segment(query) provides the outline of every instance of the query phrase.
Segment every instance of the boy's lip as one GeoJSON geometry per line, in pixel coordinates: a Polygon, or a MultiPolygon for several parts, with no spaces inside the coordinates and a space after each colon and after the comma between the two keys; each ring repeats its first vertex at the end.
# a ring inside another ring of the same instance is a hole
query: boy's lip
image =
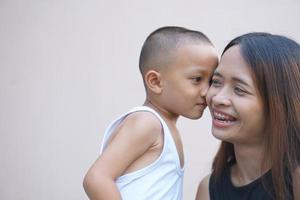
{"type": "Polygon", "coordinates": [[[206,107],[207,106],[206,102],[202,102],[195,104],[198,105],[206,107]]]}

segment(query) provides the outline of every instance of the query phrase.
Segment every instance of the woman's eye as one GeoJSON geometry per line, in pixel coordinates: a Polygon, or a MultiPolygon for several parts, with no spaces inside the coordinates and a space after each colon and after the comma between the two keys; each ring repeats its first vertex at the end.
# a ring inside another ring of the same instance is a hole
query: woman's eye
{"type": "Polygon", "coordinates": [[[238,87],[236,87],[235,90],[238,95],[242,95],[248,93],[246,91],[238,87]]]}
{"type": "Polygon", "coordinates": [[[210,82],[210,85],[213,86],[218,86],[222,83],[220,81],[216,79],[212,79],[210,82]]]}

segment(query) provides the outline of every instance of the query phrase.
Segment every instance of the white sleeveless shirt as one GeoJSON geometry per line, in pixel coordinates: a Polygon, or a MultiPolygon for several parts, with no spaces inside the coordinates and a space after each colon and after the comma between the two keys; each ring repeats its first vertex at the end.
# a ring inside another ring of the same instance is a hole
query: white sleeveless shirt
{"type": "Polygon", "coordinates": [[[182,200],[183,176],[184,169],[181,168],[178,153],[173,138],[167,125],[160,115],[154,110],[145,106],[140,106],[134,108],[130,111],[122,115],[109,125],[105,132],[101,148],[101,154],[115,129],[122,121],[125,117],[134,112],[143,111],[151,112],[159,119],[163,129],[164,139],[164,143],[162,151],[159,157],[151,164],[139,170],[120,176],[116,181],[117,186],[121,194],[123,200],[182,200]]]}

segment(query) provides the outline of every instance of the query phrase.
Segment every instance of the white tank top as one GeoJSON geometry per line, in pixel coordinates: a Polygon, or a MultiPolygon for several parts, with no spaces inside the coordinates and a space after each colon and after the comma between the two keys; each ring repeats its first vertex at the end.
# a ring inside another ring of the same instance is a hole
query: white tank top
{"type": "Polygon", "coordinates": [[[145,111],[153,113],[160,121],[163,129],[164,139],[164,143],[162,151],[159,157],[151,164],[139,170],[120,176],[116,181],[117,186],[121,194],[123,200],[182,200],[183,176],[184,169],[181,168],[178,153],[173,138],[167,125],[160,115],[154,110],[145,106],[140,106],[134,108],[130,111],[122,115],[109,125],[105,132],[101,148],[101,153],[103,152],[107,142],[112,135],[115,129],[122,121],[125,117],[134,112],[141,111],[145,111]]]}

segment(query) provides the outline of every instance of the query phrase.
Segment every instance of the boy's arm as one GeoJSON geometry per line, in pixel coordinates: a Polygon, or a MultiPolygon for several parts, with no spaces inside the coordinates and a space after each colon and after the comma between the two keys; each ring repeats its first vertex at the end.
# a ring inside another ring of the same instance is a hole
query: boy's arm
{"type": "Polygon", "coordinates": [[[100,157],[96,161],[89,170],[85,176],[83,184],[86,192],[90,199],[95,200],[118,200],[122,198],[114,181],[123,174],[130,164],[146,152],[155,142],[161,133],[161,126],[159,120],[152,114],[148,112],[137,112],[128,116],[119,127],[116,131],[115,135],[100,157]]]}
{"type": "Polygon", "coordinates": [[[200,183],[198,187],[197,193],[196,196],[196,198],[194,199],[199,200],[210,200],[209,189],[209,183],[210,175],[209,175],[205,177],[200,183]]]}

